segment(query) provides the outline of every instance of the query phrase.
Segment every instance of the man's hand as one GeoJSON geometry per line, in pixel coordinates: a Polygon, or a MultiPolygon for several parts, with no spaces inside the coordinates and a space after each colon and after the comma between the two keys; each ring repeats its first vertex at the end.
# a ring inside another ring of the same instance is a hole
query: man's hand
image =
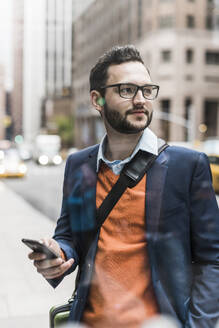
{"type": "MultiPolygon", "coordinates": [[[[61,258],[53,259],[46,259],[46,255],[41,253],[33,252],[32,252],[28,255],[29,259],[34,260],[34,265],[37,269],[37,271],[43,275],[45,279],[51,279],[56,278],[62,275],[71,267],[74,262],[74,259],[70,259],[66,261],[60,257],[61,258]]],[[[61,255],[61,249],[59,245],[54,239],[44,238],[45,239],[41,239],[42,243],[53,250],[56,253],[61,255]]]]}

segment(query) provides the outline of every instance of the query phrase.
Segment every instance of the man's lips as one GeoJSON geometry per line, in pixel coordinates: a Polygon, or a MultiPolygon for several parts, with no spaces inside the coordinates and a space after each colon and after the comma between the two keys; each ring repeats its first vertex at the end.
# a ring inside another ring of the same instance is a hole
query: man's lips
{"type": "Polygon", "coordinates": [[[135,111],[134,111],[130,114],[146,114],[146,112],[142,110],[137,110],[135,111]]]}
{"type": "Polygon", "coordinates": [[[149,114],[147,110],[141,109],[137,109],[133,110],[128,111],[127,115],[128,114],[143,114],[148,115],[149,114]]]}

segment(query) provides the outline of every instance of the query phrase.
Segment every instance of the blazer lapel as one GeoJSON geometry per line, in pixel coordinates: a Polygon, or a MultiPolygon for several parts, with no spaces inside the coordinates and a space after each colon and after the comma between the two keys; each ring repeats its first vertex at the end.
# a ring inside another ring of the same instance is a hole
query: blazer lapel
{"type": "Polygon", "coordinates": [[[158,229],[158,225],[160,216],[160,212],[162,203],[162,198],[165,181],[166,176],[168,167],[165,164],[167,159],[165,152],[162,152],[148,172],[146,182],[146,232],[148,241],[156,241],[157,237],[158,229]]]}
{"type": "Polygon", "coordinates": [[[99,143],[97,146],[96,144],[88,155],[87,161],[88,165],[92,168],[92,170],[96,172],[97,162],[97,158],[99,147],[99,143]]]}
{"type": "Polygon", "coordinates": [[[96,171],[97,163],[97,156],[99,145],[95,145],[88,154],[87,157],[81,166],[81,170],[83,178],[83,182],[81,186],[81,190],[87,190],[87,188],[96,186],[97,175],[96,171]]]}
{"type": "Polygon", "coordinates": [[[89,153],[88,151],[87,157],[84,161],[79,170],[80,170],[81,179],[80,180],[80,189],[79,193],[81,198],[80,213],[80,225],[81,231],[85,232],[86,231],[90,231],[94,229],[96,225],[96,186],[97,180],[96,165],[98,149],[98,146],[94,146],[89,153]]]}

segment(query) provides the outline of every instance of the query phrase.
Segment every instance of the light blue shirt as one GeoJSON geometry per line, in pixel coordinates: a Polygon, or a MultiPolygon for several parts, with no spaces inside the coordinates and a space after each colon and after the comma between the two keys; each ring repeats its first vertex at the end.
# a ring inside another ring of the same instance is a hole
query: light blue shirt
{"type": "Polygon", "coordinates": [[[129,162],[135,155],[139,150],[142,150],[151,153],[155,155],[158,155],[158,139],[156,135],[148,128],[146,128],[143,133],[131,156],[123,160],[118,160],[110,161],[106,159],[104,155],[106,142],[107,138],[107,135],[104,136],[101,141],[98,153],[97,160],[97,173],[99,170],[101,160],[112,170],[114,174],[119,175],[125,164],[129,162]]]}

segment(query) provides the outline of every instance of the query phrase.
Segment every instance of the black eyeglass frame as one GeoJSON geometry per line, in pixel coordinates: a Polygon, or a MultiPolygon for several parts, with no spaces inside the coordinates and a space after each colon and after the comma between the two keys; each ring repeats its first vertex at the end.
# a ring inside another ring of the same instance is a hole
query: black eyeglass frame
{"type": "Polygon", "coordinates": [[[136,95],[138,92],[138,90],[141,90],[144,98],[149,100],[153,100],[157,98],[159,91],[160,88],[159,85],[151,84],[146,84],[142,86],[139,86],[133,83],[117,83],[119,84],[115,84],[99,87],[102,89],[110,88],[113,87],[117,87],[119,92],[120,97],[124,98],[125,99],[133,99],[136,95]],[[121,85],[133,86],[137,87],[135,94],[131,97],[132,98],[122,96],[120,91],[121,85]],[[145,96],[143,92],[143,88],[148,86],[149,87],[156,87],[156,95],[152,98],[145,97],[145,96]]]}

